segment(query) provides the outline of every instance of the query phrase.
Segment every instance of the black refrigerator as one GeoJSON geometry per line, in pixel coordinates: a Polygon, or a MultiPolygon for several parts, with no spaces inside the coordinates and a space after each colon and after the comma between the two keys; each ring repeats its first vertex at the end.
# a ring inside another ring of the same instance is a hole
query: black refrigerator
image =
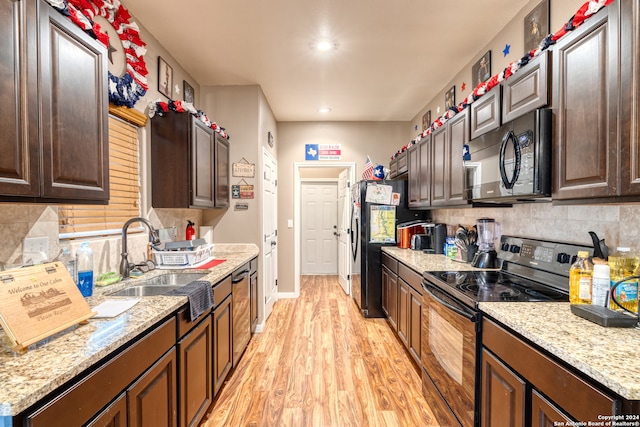
{"type": "Polygon", "coordinates": [[[352,209],[351,214],[351,254],[352,266],[351,270],[352,296],[358,306],[365,317],[385,317],[382,307],[381,258],[381,246],[396,246],[396,228],[397,224],[413,220],[430,220],[430,211],[409,211],[408,206],[408,184],[406,180],[394,180],[384,181],[364,180],[355,183],[351,188],[352,209]]]}

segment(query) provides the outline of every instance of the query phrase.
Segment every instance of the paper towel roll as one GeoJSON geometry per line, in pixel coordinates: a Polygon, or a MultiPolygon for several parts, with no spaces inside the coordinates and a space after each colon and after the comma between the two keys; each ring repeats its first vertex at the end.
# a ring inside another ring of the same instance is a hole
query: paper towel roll
{"type": "Polygon", "coordinates": [[[210,244],[213,243],[213,227],[211,226],[200,226],[199,229],[199,237],[203,239],[205,239],[206,243],[210,244]]]}

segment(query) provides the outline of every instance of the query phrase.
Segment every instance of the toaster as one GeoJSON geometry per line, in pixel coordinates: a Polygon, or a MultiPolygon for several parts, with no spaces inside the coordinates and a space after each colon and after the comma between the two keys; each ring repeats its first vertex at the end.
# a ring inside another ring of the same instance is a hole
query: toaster
{"type": "Polygon", "coordinates": [[[410,248],[414,250],[430,249],[430,236],[427,234],[415,234],[411,236],[411,241],[410,248]]]}

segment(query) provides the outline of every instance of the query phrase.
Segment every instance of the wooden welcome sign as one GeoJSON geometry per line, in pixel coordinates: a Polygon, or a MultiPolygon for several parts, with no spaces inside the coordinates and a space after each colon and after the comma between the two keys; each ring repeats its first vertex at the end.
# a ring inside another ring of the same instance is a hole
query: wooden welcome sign
{"type": "Polygon", "coordinates": [[[97,313],[92,311],[63,264],[59,261],[0,273],[0,323],[14,346],[14,351],[23,352],[30,345],[76,324],[84,322],[97,313]]]}

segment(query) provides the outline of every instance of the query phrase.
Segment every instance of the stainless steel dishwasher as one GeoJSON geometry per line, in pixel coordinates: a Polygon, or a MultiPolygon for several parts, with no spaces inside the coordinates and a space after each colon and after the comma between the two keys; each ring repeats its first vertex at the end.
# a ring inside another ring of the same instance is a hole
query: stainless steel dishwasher
{"type": "Polygon", "coordinates": [[[249,278],[250,272],[250,263],[247,263],[233,272],[232,277],[233,320],[233,366],[236,367],[251,337],[250,314],[250,282],[249,278]]]}

